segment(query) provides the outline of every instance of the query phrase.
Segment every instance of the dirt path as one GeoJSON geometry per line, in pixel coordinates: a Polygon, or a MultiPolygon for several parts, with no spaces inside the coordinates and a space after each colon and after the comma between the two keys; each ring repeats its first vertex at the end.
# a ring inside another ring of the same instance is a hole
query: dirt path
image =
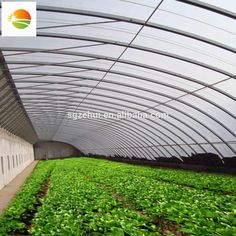
{"type": "Polygon", "coordinates": [[[26,179],[31,173],[35,167],[38,162],[39,161],[34,161],[28,166],[19,174],[8,184],[2,189],[0,191],[0,214],[2,214],[2,213],[7,207],[12,198],[14,197],[16,193],[20,188],[25,181],[26,179]]]}

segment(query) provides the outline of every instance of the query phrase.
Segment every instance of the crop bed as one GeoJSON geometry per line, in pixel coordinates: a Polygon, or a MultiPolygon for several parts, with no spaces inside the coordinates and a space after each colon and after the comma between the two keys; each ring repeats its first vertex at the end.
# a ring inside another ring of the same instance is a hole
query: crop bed
{"type": "Polygon", "coordinates": [[[40,162],[30,177],[0,219],[0,235],[59,235],[81,236],[94,235],[100,236],[104,235],[125,236],[171,235],[228,236],[236,236],[236,178],[231,176],[191,172],[187,171],[145,167],[88,158],[75,158],[71,159],[40,162]]]}

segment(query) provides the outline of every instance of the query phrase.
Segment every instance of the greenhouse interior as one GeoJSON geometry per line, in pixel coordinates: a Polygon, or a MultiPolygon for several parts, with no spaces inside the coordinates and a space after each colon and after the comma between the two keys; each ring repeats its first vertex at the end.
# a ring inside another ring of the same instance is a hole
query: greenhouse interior
{"type": "Polygon", "coordinates": [[[236,0],[67,0],[9,1],[0,1],[1,30],[0,43],[0,236],[143,236],[236,236],[236,0]]]}

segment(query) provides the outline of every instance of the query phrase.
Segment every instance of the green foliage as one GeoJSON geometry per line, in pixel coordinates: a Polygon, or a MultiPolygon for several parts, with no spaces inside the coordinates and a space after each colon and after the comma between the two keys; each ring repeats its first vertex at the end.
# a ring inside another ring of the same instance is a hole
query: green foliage
{"type": "Polygon", "coordinates": [[[135,236],[146,235],[159,235],[155,229],[155,225],[151,223],[149,219],[144,218],[131,209],[122,206],[122,204],[113,196],[85,177],[77,171],[80,167],[76,161],[61,161],[57,166],[52,173],[51,178],[51,186],[50,191],[46,198],[43,200],[43,204],[36,214],[31,231],[32,235],[79,235],[83,236],[92,235],[131,235],[135,236]]]}
{"type": "Polygon", "coordinates": [[[88,158],[76,158],[56,161],[49,161],[40,163],[0,220],[0,235],[13,235],[15,232],[25,234],[30,227],[30,234],[37,236],[45,235],[96,236],[123,236],[176,235],[176,230],[189,235],[206,236],[236,236],[236,214],[235,177],[211,174],[206,174],[175,170],[157,169],[88,158]],[[50,172],[50,189],[46,196],[40,200],[38,194],[50,172]],[[176,225],[178,229],[165,231],[156,219],[161,219],[165,224],[176,225]],[[29,226],[25,222],[34,217],[29,226]]]}
{"type": "MultiPolygon", "coordinates": [[[[216,175],[206,175],[201,179],[201,175],[186,171],[181,171],[180,174],[183,182],[177,181],[167,182],[158,179],[158,173],[164,172],[168,173],[169,179],[174,177],[170,177],[173,170],[162,170],[130,165],[121,163],[116,163],[108,161],[91,159],[85,159],[81,158],[77,162],[80,168],[80,172],[88,175],[96,181],[112,187],[117,193],[121,194],[129,200],[133,202],[139,208],[144,210],[150,215],[157,217],[161,217],[175,222],[181,226],[181,231],[193,235],[236,235],[236,198],[233,194],[225,195],[219,192],[209,191],[202,188],[204,180],[209,182],[212,177],[213,181],[222,177],[221,183],[223,189],[227,189],[226,184],[235,182],[235,177],[216,175]],[[193,179],[195,174],[195,181],[191,181],[195,188],[184,186],[183,183],[187,183],[189,176],[193,179]],[[210,179],[206,180],[207,176],[210,179]],[[181,183],[181,186],[177,182],[181,183]]],[[[173,176],[179,175],[178,171],[173,171],[173,176]]],[[[215,185],[217,190],[220,190],[218,185],[215,185]]],[[[228,188],[232,193],[234,188],[228,188]]],[[[213,189],[214,184],[210,185],[213,189]]]]}
{"type": "Polygon", "coordinates": [[[28,221],[31,217],[35,210],[38,204],[37,195],[40,190],[42,185],[45,180],[49,176],[50,170],[52,166],[52,163],[41,162],[37,165],[32,174],[27,180],[10,204],[0,219],[0,235],[2,236],[7,235],[11,235],[15,233],[19,233],[23,234],[27,233],[27,227],[28,221]]]}
{"type": "Polygon", "coordinates": [[[190,171],[182,170],[167,169],[159,168],[154,168],[138,166],[133,166],[133,168],[130,168],[130,165],[125,164],[121,165],[122,171],[138,175],[152,178],[160,181],[164,181],[186,186],[193,187],[197,189],[203,189],[210,190],[218,192],[226,193],[230,193],[236,196],[236,179],[231,176],[220,174],[202,173],[198,173],[190,171]]]}

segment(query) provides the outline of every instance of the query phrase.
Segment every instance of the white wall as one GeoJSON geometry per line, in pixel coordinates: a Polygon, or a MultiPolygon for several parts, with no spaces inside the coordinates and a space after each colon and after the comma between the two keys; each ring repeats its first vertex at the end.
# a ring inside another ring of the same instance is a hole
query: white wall
{"type": "Polygon", "coordinates": [[[66,143],[54,141],[46,141],[42,142],[38,142],[35,146],[35,158],[36,160],[45,159],[49,159],[65,157],[73,157],[81,155],[81,153],[74,147],[66,143]]]}
{"type": "Polygon", "coordinates": [[[34,156],[33,145],[29,143],[21,138],[17,136],[12,134],[4,129],[0,128],[0,189],[2,188],[18,175],[21,172],[34,160],[34,156]]]}

